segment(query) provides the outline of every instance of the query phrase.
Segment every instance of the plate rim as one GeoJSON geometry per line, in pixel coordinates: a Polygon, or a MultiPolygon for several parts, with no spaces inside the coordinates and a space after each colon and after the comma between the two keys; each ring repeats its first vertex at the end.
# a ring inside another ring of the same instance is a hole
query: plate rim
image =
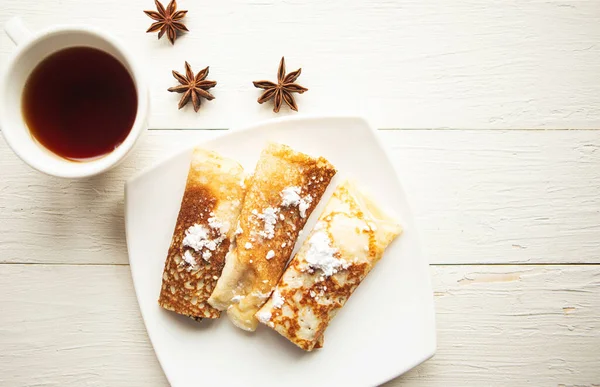
{"type": "MultiPolygon", "coordinates": [[[[261,120],[248,125],[238,125],[228,129],[222,130],[223,133],[209,139],[187,144],[159,159],[152,164],[127,179],[124,185],[124,219],[127,249],[130,272],[138,306],[144,325],[154,353],[168,382],[172,384],[163,364],[162,357],[155,348],[153,337],[148,328],[145,314],[141,306],[140,297],[136,283],[132,261],[129,241],[130,237],[128,215],[128,193],[129,187],[138,180],[151,173],[162,165],[178,157],[196,147],[201,146],[217,139],[221,141],[240,133],[255,130],[266,125],[290,122],[317,121],[324,120],[344,120],[355,121],[369,130],[377,146],[383,153],[384,157],[393,170],[400,189],[407,204],[408,216],[412,220],[414,229],[412,232],[417,241],[416,245],[422,264],[429,268],[430,266],[428,258],[422,251],[422,240],[417,221],[412,212],[412,206],[401,181],[396,166],[392,161],[389,151],[380,138],[375,128],[371,125],[366,117],[357,115],[304,115],[302,116],[287,116],[261,120]]],[[[431,333],[430,348],[426,349],[423,356],[416,358],[414,362],[410,362],[406,369],[386,375],[382,378],[378,378],[377,385],[388,382],[404,374],[434,356],[437,350],[437,333],[436,316],[431,273],[426,274],[428,288],[431,292],[431,316],[433,328],[431,333]]]]}

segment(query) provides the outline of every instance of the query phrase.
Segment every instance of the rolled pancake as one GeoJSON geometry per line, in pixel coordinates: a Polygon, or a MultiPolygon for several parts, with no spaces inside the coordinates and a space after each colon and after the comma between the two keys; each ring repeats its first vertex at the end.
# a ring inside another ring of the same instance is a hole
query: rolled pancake
{"type": "Polygon", "coordinates": [[[293,250],[296,240],[306,221],[320,200],[336,171],[334,167],[324,158],[315,158],[293,150],[288,146],[277,144],[270,144],[262,152],[253,177],[250,181],[239,219],[237,242],[233,251],[228,254],[224,270],[208,302],[215,308],[228,311],[228,316],[236,326],[249,331],[254,331],[258,325],[254,315],[267,299],[281,276],[293,250]]]}
{"type": "Polygon", "coordinates": [[[402,231],[400,225],[388,215],[370,198],[359,190],[351,182],[345,182],[337,187],[315,227],[289,265],[268,301],[256,315],[259,321],[274,329],[304,350],[310,351],[317,347],[329,323],[374,266],[382,257],[386,248],[402,231]]]}
{"type": "Polygon", "coordinates": [[[216,153],[196,148],[193,153],[182,202],[164,268],[159,303],[165,309],[197,319],[206,318],[218,318],[221,312],[206,303],[223,269],[226,255],[232,245],[235,235],[235,225],[241,209],[245,191],[244,184],[244,171],[241,165],[234,160],[222,157],[216,153]]]}

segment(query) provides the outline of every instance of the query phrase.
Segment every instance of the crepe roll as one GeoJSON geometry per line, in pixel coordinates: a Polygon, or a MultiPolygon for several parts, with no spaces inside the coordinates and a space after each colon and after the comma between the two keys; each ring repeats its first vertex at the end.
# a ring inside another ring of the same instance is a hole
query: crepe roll
{"type": "Polygon", "coordinates": [[[207,301],[215,286],[224,266],[226,255],[232,245],[235,235],[235,226],[241,209],[245,191],[244,180],[245,176],[243,167],[234,160],[222,157],[218,153],[196,148],[193,153],[183,197],[175,228],[165,264],[158,304],[165,309],[197,319],[206,318],[219,318],[220,311],[212,307],[207,301]]]}
{"type": "Polygon", "coordinates": [[[220,310],[227,310],[228,316],[235,325],[245,330],[254,331],[258,325],[255,314],[267,300],[282,274],[293,250],[298,235],[337,171],[325,158],[315,158],[296,151],[285,145],[277,144],[269,144],[262,152],[252,179],[250,180],[243,206],[240,214],[236,247],[228,254],[223,272],[209,301],[211,305],[220,310]]]}
{"type": "Polygon", "coordinates": [[[269,299],[256,315],[259,321],[272,328],[306,351],[310,351],[319,346],[326,328],[339,310],[383,255],[386,248],[403,230],[395,219],[386,213],[368,196],[357,189],[355,185],[349,182],[345,182],[337,187],[314,228],[298,252],[291,261],[269,299]]]}

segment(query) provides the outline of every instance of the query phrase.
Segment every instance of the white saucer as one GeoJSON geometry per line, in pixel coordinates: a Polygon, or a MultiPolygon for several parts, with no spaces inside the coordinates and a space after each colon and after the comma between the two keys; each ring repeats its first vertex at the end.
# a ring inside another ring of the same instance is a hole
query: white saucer
{"type": "Polygon", "coordinates": [[[149,335],[167,378],[173,386],[374,386],[392,379],[431,357],[436,347],[433,296],[427,261],[421,254],[420,243],[411,212],[401,185],[386,153],[376,134],[363,119],[348,117],[315,117],[272,120],[231,132],[202,144],[190,144],[189,148],[159,163],[126,183],[126,228],[130,264],[138,300],[149,335]],[[336,166],[339,172],[305,227],[306,232],[311,229],[337,182],[346,177],[352,177],[384,206],[397,214],[405,231],[388,249],[384,257],[359,287],[327,329],[323,348],[307,354],[272,330],[262,326],[253,334],[235,328],[224,315],[220,320],[197,322],[164,310],[157,305],[163,267],[182,197],[193,145],[215,150],[240,161],[248,170],[252,170],[266,141],[280,142],[315,156],[323,156],[336,166]]]}

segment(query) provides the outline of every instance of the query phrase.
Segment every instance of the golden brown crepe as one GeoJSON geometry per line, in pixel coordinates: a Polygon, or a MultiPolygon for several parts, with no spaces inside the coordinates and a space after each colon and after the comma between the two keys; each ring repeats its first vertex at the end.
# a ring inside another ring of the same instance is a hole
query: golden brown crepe
{"type": "Polygon", "coordinates": [[[274,329],[304,350],[310,351],[318,347],[325,330],[335,315],[366,276],[383,255],[386,248],[402,231],[400,225],[388,215],[370,198],[348,181],[337,187],[315,227],[289,265],[268,301],[256,315],[259,321],[274,329]]]}
{"type": "Polygon", "coordinates": [[[289,259],[299,233],[319,201],[336,171],[334,167],[324,158],[315,158],[293,150],[288,146],[277,144],[271,144],[262,152],[253,177],[250,181],[240,217],[236,247],[226,258],[226,265],[209,302],[215,308],[228,311],[228,316],[236,326],[251,331],[256,330],[257,322],[254,315],[267,299],[278,281],[289,259]]]}
{"type": "Polygon", "coordinates": [[[225,258],[235,237],[235,225],[241,209],[245,191],[244,184],[244,170],[236,161],[223,157],[216,153],[196,148],[193,153],[182,202],[165,265],[159,303],[164,308],[196,319],[207,318],[218,318],[221,312],[206,303],[223,269],[225,258]]]}

